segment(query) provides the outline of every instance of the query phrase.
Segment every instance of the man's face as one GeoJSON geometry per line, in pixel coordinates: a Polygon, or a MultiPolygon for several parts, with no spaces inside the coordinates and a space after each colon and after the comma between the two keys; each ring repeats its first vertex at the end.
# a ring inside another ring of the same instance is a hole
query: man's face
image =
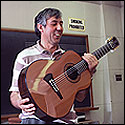
{"type": "Polygon", "coordinates": [[[44,41],[45,41],[52,45],[57,45],[59,42],[63,32],[63,23],[62,18],[60,18],[56,19],[55,17],[51,17],[51,18],[47,20],[46,28],[45,26],[43,29],[43,35],[44,41]]]}

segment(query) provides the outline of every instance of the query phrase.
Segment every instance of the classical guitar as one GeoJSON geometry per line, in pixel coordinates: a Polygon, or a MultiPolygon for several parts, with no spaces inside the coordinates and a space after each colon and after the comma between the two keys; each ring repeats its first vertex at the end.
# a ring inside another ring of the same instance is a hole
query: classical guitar
{"type": "MultiPolygon", "coordinates": [[[[41,114],[42,113],[43,113],[50,117],[55,118],[59,118],[65,116],[70,110],[74,101],[76,94],[79,90],[81,90],[85,89],[89,87],[91,82],[91,76],[89,71],[88,68],[87,62],[80,57],[76,52],[72,51],[66,51],[59,60],[54,61],[50,60],[38,60],[33,62],[27,67],[23,69],[22,70],[19,77],[19,90],[22,98],[24,98],[29,97],[31,102],[34,103],[37,108],[35,115],[40,118],[41,114]]],[[[114,50],[118,45],[119,47],[119,43],[116,37],[111,37],[107,39],[107,43],[93,52],[92,54],[95,55],[98,60],[106,54],[111,50],[114,50]]]]}

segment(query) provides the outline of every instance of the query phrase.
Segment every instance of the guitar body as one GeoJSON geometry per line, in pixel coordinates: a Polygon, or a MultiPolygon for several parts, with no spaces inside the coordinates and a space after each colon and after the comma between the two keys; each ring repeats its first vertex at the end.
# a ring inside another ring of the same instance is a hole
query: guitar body
{"type": "MultiPolygon", "coordinates": [[[[24,98],[29,97],[33,103],[35,103],[39,110],[43,111],[46,114],[51,117],[55,118],[59,118],[65,116],[70,110],[74,101],[76,95],[79,90],[85,89],[89,87],[91,82],[91,76],[88,70],[86,70],[80,74],[77,74],[77,72],[71,73],[73,74],[66,72],[73,69],[71,67],[81,61],[82,59],[78,54],[72,51],[66,51],[59,60],[55,61],[49,60],[38,60],[32,63],[27,67],[22,70],[19,79],[19,87],[20,93],[23,99],[24,98]]],[[[38,116],[37,112],[36,115],[38,116]]]]}
{"type": "MultiPolygon", "coordinates": [[[[26,97],[30,98],[30,103],[34,103],[37,109],[36,110],[35,115],[39,117],[40,118],[43,114],[41,113],[43,113],[50,117],[55,118],[59,118],[65,116],[70,110],[74,101],[76,95],[79,90],[85,89],[89,87],[91,82],[91,76],[86,61],[81,58],[78,54],[73,51],[66,51],[59,60],[54,61],[50,60],[38,60],[32,63],[27,67],[22,70],[19,77],[19,83],[18,81],[19,89],[22,98],[26,98],[26,97]]],[[[107,39],[107,43],[105,45],[98,49],[94,52],[91,54],[95,55],[98,60],[111,50],[113,50],[119,46],[119,42],[116,37],[111,37],[107,39]]]]}

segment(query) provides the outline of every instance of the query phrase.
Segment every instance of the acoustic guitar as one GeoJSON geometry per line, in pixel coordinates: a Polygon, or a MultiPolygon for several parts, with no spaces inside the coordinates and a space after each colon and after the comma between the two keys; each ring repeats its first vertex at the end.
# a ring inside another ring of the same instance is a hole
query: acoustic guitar
{"type": "MultiPolygon", "coordinates": [[[[69,50],[64,53],[60,59],[55,61],[49,60],[38,60],[33,62],[27,67],[23,69],[22,70],[19,77],[19,90],[22,98],[26,98],[26,97],[30,98],[30,103],[34,103],[37,109],[36,110],[35,115],[40,118],[43,114],[43,113],[50,117],[55,118],[60,118],[65,116],[70,110],[74,101],[76,95],[79,90],[81,90],[85,89],[89,87],[91,82],[91,76],[89,71],[87,62],[80,57],[76,52],[69,50]]],[[[116,37],[111,37],[106,40],[108,42],[107,43],[93,52],[92,54],[95,55],[98,60],[106,54],[111,50],[114,50],[118,45],[119,47],[119,43],[116,37]]]]}

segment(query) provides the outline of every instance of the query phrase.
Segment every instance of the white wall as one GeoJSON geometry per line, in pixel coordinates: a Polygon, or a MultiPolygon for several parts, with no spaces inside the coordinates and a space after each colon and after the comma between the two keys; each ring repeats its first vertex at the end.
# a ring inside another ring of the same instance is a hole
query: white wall
{"type": "Polygon", "coordinates": [[[34,30],[33,19],[37,12],[38,12],[45,7],[56,7],[60,9],[63,13],[64,27],[64,33],[87,35],[88,35],[89,41],[89,46],[90,52],[94,50],[104,44],[105,39],[110,36],[116,36],[120,42],[120,46],[113,54],[111,53],[104,57],[100,62],[97,68],[96,74],[94,75],[93,86],[94,105],[100,107],[99,110],[87,112],[87,117],[93,120],[97,120],[101,123],[113,123],[124,124],[124,77],[122,82],[118,83],[114,82],[114,73],[120,73],[124,75],[124,19],[124,1],[109,1],[104,2],[100,1],[96,1],[96,4],[89,1],[88,2],[74,1],[1,1],[1,28],[8,28],[28,30],[34,30]],[[86,30],[83,32],[74,31],[68,30],[68,17],[76,18],[85,19],[85,24],[86,30]],[[121,5],[122,2],[122,7],[121,5]]]}

